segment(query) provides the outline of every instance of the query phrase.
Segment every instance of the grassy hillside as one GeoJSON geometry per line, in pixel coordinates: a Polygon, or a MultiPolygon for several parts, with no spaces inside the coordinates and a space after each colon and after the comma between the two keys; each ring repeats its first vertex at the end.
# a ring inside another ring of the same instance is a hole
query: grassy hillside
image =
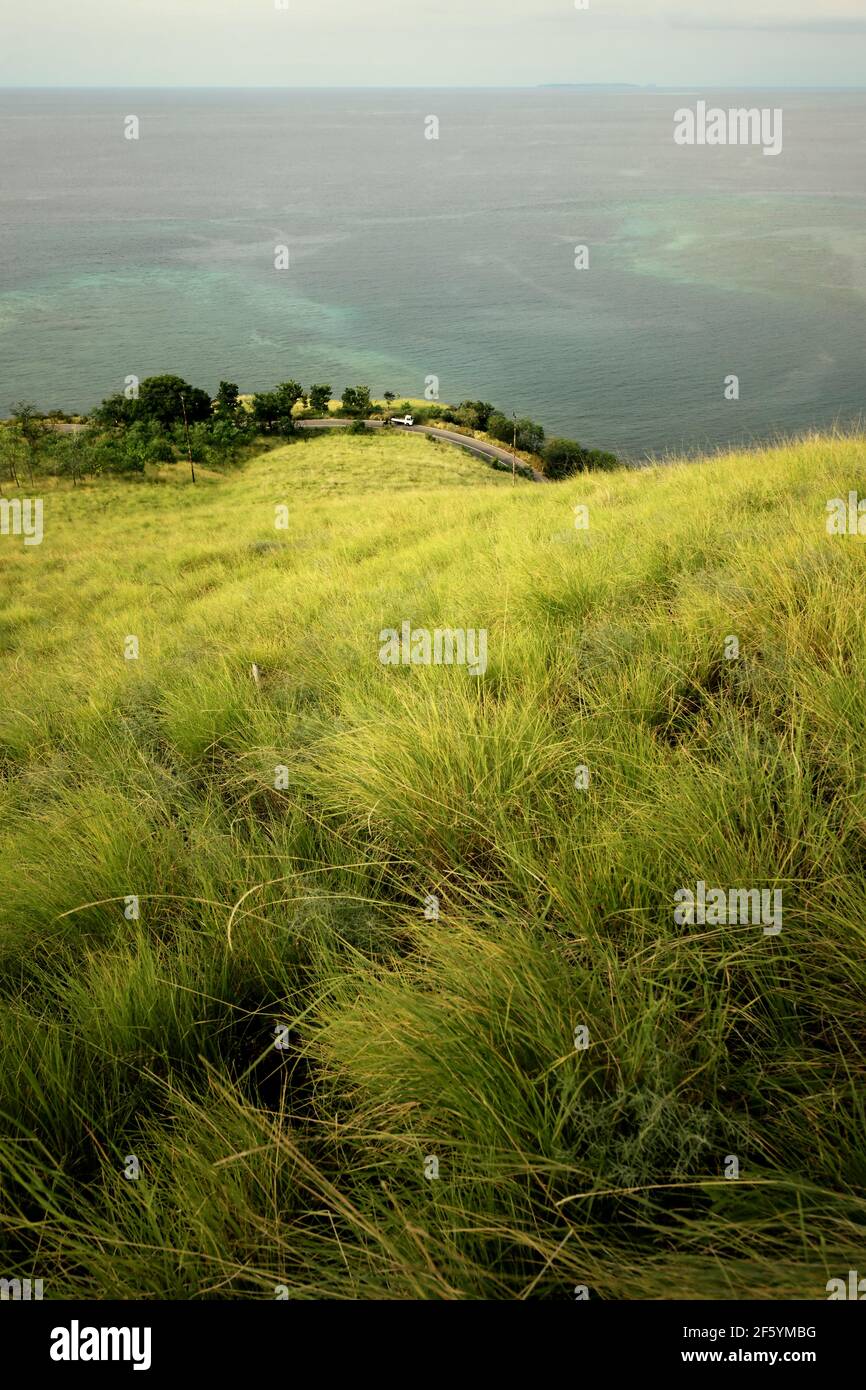
{"type": "Polygon", "coordinates": [[[273,1297],[281,1284],[296,1298],[570,1298],[581,1284],[596,1298],[823,1297],[826,1280],[862,1266],[866,1218],[866,972],[863,859],[866,846],[866,539],[827,536],[825,502],[866,488],[866,441],[817,439],[789,448],[541,487],[518,483],[425,438],[337,437],[293,445],[199,486],[107,483],[46,491],[43,545],[1,536],[2,617],[0,953],[0,1267],[45,1279],[45,1297],[273,1297]],[[697,883],[783,890],[784,927],[675,925],[674,892],[697,883]],[[487,629],[488,670],[380,664],[380,629],[414,626],[487,629]],[[589,507],[589,531],[574,529],[574,506],[589,507]]]}

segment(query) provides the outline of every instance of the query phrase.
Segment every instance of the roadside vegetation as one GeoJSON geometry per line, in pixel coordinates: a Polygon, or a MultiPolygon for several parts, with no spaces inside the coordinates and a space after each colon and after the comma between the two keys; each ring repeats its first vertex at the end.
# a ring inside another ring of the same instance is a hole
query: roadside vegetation
{"type": "Polygon", "coordinates": [[[417,425],[435,425],[509,447],[524,466],[524,473],[537,469],[554,481],[584,471],[618,467],[615,456],[586,448],[573,441],[557,439],[546,442],[544,428],[527,419],[510,418],[486,402],[467,401],[455,408],[434,402],[405,400],[397,405],[394,392],[385,392],[383,400],[374,400],[368,385],[347,386],[339,400],[333,400],[331,384],[314,384],[306,389],[294,379],[253,395],[242,395],[237,384],[221,380],[215,396],[171,374],[149,378],[103,401],[88,417],[73,417],[56,410],[43,415],[31,401],[13,404],[9,420],[0,423],[0,485],[31,486],[37,476],[58,476],[77,485],[80,479],[124,475],[150,475],[168,465],[185,463],[194,482],[196,466],[217,469],[242,463],[266,446],[296,437],[298,421],[334,417],[359,422],[411,416],[417,425]]]}

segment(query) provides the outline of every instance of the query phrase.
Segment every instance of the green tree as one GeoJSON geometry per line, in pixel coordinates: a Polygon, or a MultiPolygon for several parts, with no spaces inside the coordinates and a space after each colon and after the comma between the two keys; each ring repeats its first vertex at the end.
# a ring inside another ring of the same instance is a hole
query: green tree
{"type": "Polygon", "coordinates": [[[372,400],[369,386],[356,386],[354,387],[346,387],[342,396],[342,407],[346,413],[359,417],[365,417],[370,415],[372,411],[372,400]]]}
{"type": "Polygon", "coordinates": [[[288,381],[280,384],[271,392],[258,393],[254,396],[252,409],[255,422],[262,432],[289,435],[294,431],[294,407],[303,397],[303,388],[295,381],[288,381]]]}
{"type": "Polygon", "coordinates": [[[184,422],[184,415],[189,424],[210,419],[212,412],[210,393],[192,386],[181,378],[171,375],[162,375],[145,379],[139,388],[138,409],[137,414],[143,418],[153,420],[166,429],[176,424],[184,422]]]}
{"type": "Polygon", "coordinates": [[[517,449],[532,453],[539,454],[543,448],[545,437],[545,432],[543,427],[530,419],[525,418],[515,421],[513,417],[509,418],[499,411],[494,411],[489,418],[487,426],[487,433],[497,440],[509,446],[516,444],[517,449]]]}
{"type": "Polygon", "coordinates": [[[310,408],[318,415],[328,415],[333,386],[329,384],[315,384],[310,387],[309,396],[310,408]]]}
{"type": "Polygon", "coordinates": [[[138,403],[136,399],[127,398],[124,394],[117,394],[102,401],[101,405],[92,411],[89,418],[92,424],[106,428],[129,427],[139,415],[138,403]]]}
{"type": "Polygon", "coordinates": [[[517,448],[535,454],[540,454],[544,446],[545,438],[545,430],[541,425],[527,418],[517,420],[517,448]]]}
{"type": "Polygon", "coordinates": [[[245,410],[240,398],[239,388],[237,384],[221,380],[213,408],[213,412],[216,417],[224,421],[236,421],[245,410]]]}
{"type": "Polygon", "coordinates": [[[493,438],[501,442],[512,443],[514,434],[514,422],[499,411],[493,411],[488,419],[487,432],[493,438]]]}
{"type": "Polygon", "coordinates": [[[60,437],[51,470],[61,477],[67,477],[71,480],[73,487],[77,485],[82,465],[86,458],[81,446],[81,435],[73,434],[60,437]]]}
{"type": "Polygon", "coordinates": [[[305,399],[303,388],[297,381],[290,380],[277,385],[274,394],[277,402],[279,422],[279,432],[283,434],[290,434],[294,429],[294,410],[296,405],[305,399]]]}
{"type": "Polygon", "coordinates": [[[221,460],[232,460],[250,440],[254,427],[251,417],[246,412],[236,421],[217,417],[208,428],[210,451],[221,460]]]}
{"type": "Polygon", "coordinates": [[[38,456],[40,441],[44,432],[44,424],[36,406],[32,402],[21,401],[11,407],[14,426],[25,445],[28,470],[31,486],[33,482],[34,466],[38,456]]]}
{"type": "Polygon", "coordinates": [[[257,428],[263,433],[271,433],[276,429],[279,416],[279,407],[274,391],[262,392],[254,394],[252,401],[252,415],[257,428]]]}
{"type": "Polygon", "coordinates": [[[15,487],[20,487],[20,482],[18,474],[18,464],[24,452],[25,448],[19,431],[8,425],[0,424],[0,457],[7,468],[9,473],[9,481],[14,483],[15,487]]]}
{"type": "Polygon", "coordinates": [[[143,472],[146,463],[155,463],[173,460],[173,451],[171,442],[165,439],[158,427],[145,419],[133,424],[123,435],[116,456],[115,470],[119,472],[143,472]]]}

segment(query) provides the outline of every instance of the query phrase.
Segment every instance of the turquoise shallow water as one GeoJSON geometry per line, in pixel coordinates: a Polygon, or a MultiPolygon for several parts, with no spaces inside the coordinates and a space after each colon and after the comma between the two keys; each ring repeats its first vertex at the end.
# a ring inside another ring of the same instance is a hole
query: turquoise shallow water
{"type": "Polygon", "coordinates": [[[122,386],[125,376],[173,370],[207,387],[227,376],[252,391],[289,376],[421,396],[427,376],[438,375],[443,399],[480,395],[541,419],[550,429],[634,456],[683,447],[693,449],[858,418],[864,406],[866,263],[866,96],[858,94],[712,94],[717,105],[772,105],[785,111],[785,147],[779,159],[764,158],[759,149],[682,149],[672,142],[673,111],[694,97],[662,93],[335,91],[180,91],[0,92],[0,412],[23,396],[47,408],[84,409],[122,386]],[[724,378],[733,372],[742,380],[739,402],[724,401],[724,378]],[[142,123],[138,142],[123,139],[123,118],[133,113],[142,123]],[[590,270],[574,270],[575,245],[590,246],[590,270]],[[290,270],[273,269],[277,244],[290,247],[290,270]],[[428,114],[440,117],[440,140],[423,138],[428,114]]]}

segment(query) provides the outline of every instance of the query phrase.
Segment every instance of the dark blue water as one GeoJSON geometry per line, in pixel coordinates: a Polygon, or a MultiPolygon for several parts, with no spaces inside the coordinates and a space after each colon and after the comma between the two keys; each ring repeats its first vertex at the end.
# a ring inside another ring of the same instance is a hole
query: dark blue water
{"type": "Polygon", "coordinates": [[[551,430],[632,455],[683,447],[691,449],[857,419],[863,408],[866,359],[866,95],[846,93],[711,93],[714,104],[783,107],[784,153],[773,160],[754,148],[678,148],[672,140],[673,111],[703,94],[540,91],[0,91],[0,414],[22,396],[45,408],[84,409],[123,386],[124,378],[171,370],[212,389],[223,376],[252,391],[290,376],[421,397],[427,376],[438,376],[443,400],[480,396],[538,418],[551,430]],[[741,400],[724,400],[724,379],[740,376],[741,400]],[[575,245],[590,247],[590,270],[574,269],[575,245]],[[274,270],[274,248],[288,245],[290,269],[274,270]],[[425,116],[440,118],[440,140],[425,140],[425,116]],[[123,138],[128,114],[140,119],[139,141],[123,138]]]}

